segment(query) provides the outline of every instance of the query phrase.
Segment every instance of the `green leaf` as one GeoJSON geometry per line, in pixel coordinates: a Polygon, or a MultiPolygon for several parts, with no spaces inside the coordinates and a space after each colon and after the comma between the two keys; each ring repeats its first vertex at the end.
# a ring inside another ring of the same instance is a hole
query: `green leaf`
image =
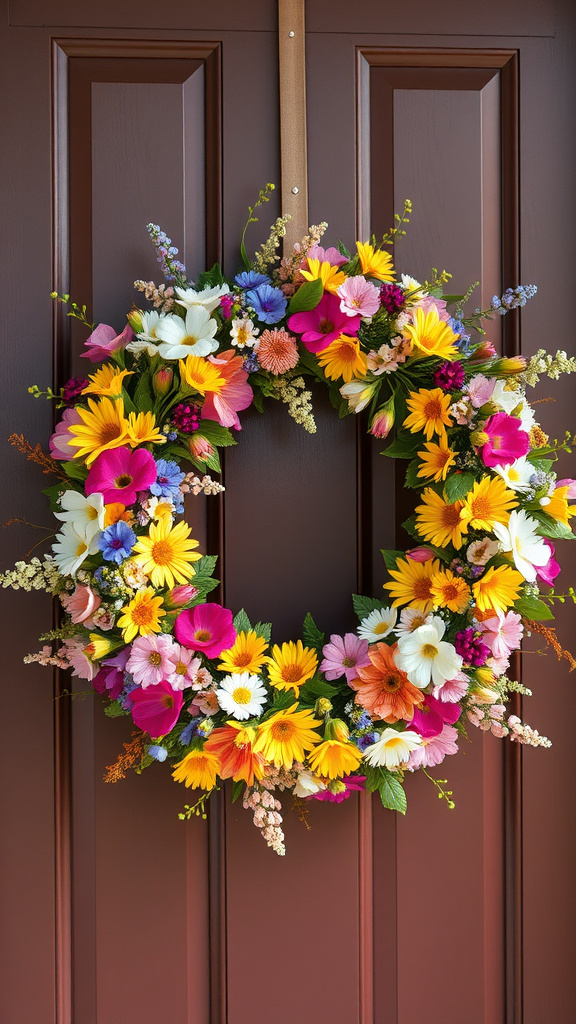
{"type": "Polygon", "coordinates": [[[391,443],[381,454],[394,458],[412,459],[416,455],[417,449],[423,445],[423,439],[408,432],[400,432],[391,443]]]}
{"type": "Polygon", "coordinates": [[[62,494],[63,490],[67,485],[63,482],[44,489],[41,491],[49,498],[50,506],[52,512],[60,512],[61,508],[59,500],[59,496],[62,494]]]}
{"type": "Polygon", "coordinates": [[[243,793],[246,787],[246,783],[242,780],[239,780],[232,783],[232,793],[231,802],[233,803],[237,801],[243,793]]]}
{"type": "Polygon", "coordinates": [[[538,458],[537,456],[537,452],[528,454],[527,458],[537,471],[548,473],[552,470],[554,463],[552,459],[538,458]]]}
{"type": "Polygon", "coordinates": [[[362,766],[366,776],[366,789],[370,792],[374,792],[379,789],[383,781],[384,770],[382,768],[370,766],[366,763],[362,766]]]}
{"type": "Polygon", "coordinates": [[[442,295],[442,297],[447,304],[458,303],[464,299],[464,295],[442,295]]]}
{"type": "Polygon", "coordinates": [[[528,618],[538,621],[553,620],[554,616],[551,610],[545,602],[535,597],[523,596],[516,601],[513,606],[516,611],[528,618]]]}
{"type": "Polygon", "coordinates": [[[264,721],[270,714],[281,710],[285,710],[295,703],[296,699],[294,692],[292,689],[285,691],[275,689],[273,697],[272,710],[262,717],[264,721]]]}
{"type": "Polygon", "coordinates": [[[75,460],[67,460],[69,461],[62,462],[61,465],[68,477],[74,480],[85,481],[88,475],[88,467],[82,462],[75,460]]]}
{"type": "Polygon", "coordinates": [[[237,632],[242,631],[248,633],[252,628],[250,621],[244,609],[241,609],[234,618],[233,625],[237,632]]]}
{"type": "Polygon", "coordinates": [[[266,640],[267,643],[270,643],[271,637],[272,624],[268,623],[258,622],[252,627],[257,636],[261,637],[266,640]]]}
{"type": "Polygon", "coordinates": [[[115,701],[108,704],[104,709],[104,713],[109,717],[113,718],[122,716],[130,713],[124,709],[117,701],[115,701]]]}
{"type": "Polygon", "coordinates": [[[540,525],[538,532],[541,536],[544,536],[550,539],[556,539],[575,540],[575,536],[570,527],[553,518],[543,511],[535,510],[530,509],[528,513],[530,516],[537,520],[540,525]]]}
{"type": "MultiPolygon", "coordinates": [[[[195,286],[197,290],[201,290],[206,286],[218,286],[224,284],[225,280],[221,268],[216,262],[209,270],[203,272],[197,277],[195,286]]],[[[248,270],[249,268],[249,263],[245,263],[248,270]]]]}
{"type": "Polygon", "coordinates": [[[447,477],[444,488],[447,500],[451,505],[458,500],[464,498],[474,485],[475,479],[474,473],[466,472],[452,472],[447,477]]]}
{"type": "Polygon", "coordinates": [[[337,694],[338,688],[316,675],[305,683],[300,689],[299,700],[304,703],[313,704],[317,698],[322,697],[332,698],[337,694]]]}
{"type": "Polygon", "coordinates": [[[211,454],[202,459],[206,466],[213,471],[219,473],[221,472],[221,468],[219,455],[217,449],[211,454]]]}
{"type": "Polygon", "coordinates": [[[419,458],[414,458],[409,464],[406,471],[405,484],[408,487],[418,489],[422,488],[425,482],[418,474],[421,464],[419,458]]]}
{"type": "Polygon", "coordinates": [[[262,393],[257,390],[253,390],[253,400],[252,405],[256,408],[258,412],[263,413],[264,411],[264,406],[263,397],[262,393]]]}
{"type": "MultiPolygon", "coordinates": [[[[360,621],[369,615],[372,611],[383,608],[385,606],[385,602],[381,599],[375,599],[353,594],[352,599],[354,610],[360,621]]],[[[401,552],[397,554],[402,554],[401,552]]]]}
{"type": "Polygon", "coordinates": [[[304,311],[308,311],[315,308],[321,300],[324,290],[322,280],[318,278],[312,281],[308,281],[303,284],[294,295],[291,300],[288,307],[288,315],[304,311]]]}
{"type": "Polygon", "coordinates": [[[134,393],[133,404],[139,411],[148,412],[152,411],[154,407],[154,398],[151,392],[151,380],[149,372],[145,372],[141,376],[134,393]]]}
{"type": "Polygon", "coordinates": [[[202,436],[212,444],[221,447],[225,447],[232,446],[237,444],[230,430],[215,421],[206,419],[201,421],[201,426],[197,432],[197,436],[202,436]]]}
{"type": "Polygon", "coordinates": [[[309,612],[305,616],[303,627],[303,639],[305,644],[320,653],[325,642],[325,633],[321,632],[316,625],[313,618],[309,612]]]}
{"type": "Polygon", "coordinates": [[[412,515],[406,520],[401,524],[405,531],[416,540],[421,544],[422,540],[416,528],[416,516],[412,515]]]}
{"type": "Polygon", "coordinates": [[[379,791],[383,806],[390,809],[395,810],[403,814],[406,814],[407,804],[406,796],[402,785],[398,778],[393,774],[389,772],[385,772],[385,777],[379,787],[379,791]]]}

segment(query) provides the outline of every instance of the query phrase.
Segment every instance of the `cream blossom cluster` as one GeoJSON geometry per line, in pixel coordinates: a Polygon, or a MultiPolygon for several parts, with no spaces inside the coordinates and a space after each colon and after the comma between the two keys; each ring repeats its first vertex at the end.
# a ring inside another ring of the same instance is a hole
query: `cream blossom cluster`
{"type": "Polygon", "coordinates": [[[143,293],[156,309],[161,309],[166,312],[173,308],[174,302],[174,287],[163,284],[158,287],[152,281],[146,282],[142,280],[136,280],[133,287],[138,291],[143,293]]]}
{"type": "Polygon", "coordinates": [[[291,215],[287,214],[277,218],[270,230],[268,238],[261,246],[255,254],[253,264],[256,271],[261,272],[266,272],[267,268],[276,260],[276,254],[279,247],[281,238],[283,238],[286,232],[286,225],[291,218],[291,215]]]}
{"type": "Polygon", "coordinates": [[[531,358],[524,371],[518,375],[518,380],[533,387],[539,382],[540,377],[545,375],[552,379],[556,380],[564,373],[568,374],[576,372],[576,358],[567,356],[565,350],[557,350],[556,354],[553,356],[544,349],[539,349],[531,358]]]}
{"type": "Polygon", "coordinates": [[[50,556],[46,556],[42,561],[34,556],[29,563],[22,560],[16,562],[13,570],[8,570],[0,575],[0,582],[3,588],[20,589],[27,591],[38,590],[43,590],[51,594],[56,594],[63,589],[64,581],[58,570],[54,559],[50,556]]]}
{"type": "Polygon", "coordinates": [[[285,852],[284,835],[282,828],[281,804],[272,794],[269,790],[256,783],[251,789],[247,788],[243,801],[243,808],[253,810],[253,821],[256,827],[262,830],[262,835],[268,846],[272,848],[277,854],[283,856],[285,852]]]}
{"type": "Polygon", "coordinates": [[[508,719],[508,725],[510,729],[510,740],[519,742],[524,745],[529,745],[535,747],[540,747],[549,748],[552,744],[549,739],[539,734],[537,730],[524,723],[515,715],[511,715],[508,719]]]}
{"type": "Polygon", "coordinates": [[[316,433],[317,427],[312,413],[311,392],[305,389],[305,382],[301,376],[288,381],[285,374],[285,378],[277,378],[272,383],[274,396],[288,405],[288,414],[310,434],[316,433]]]}
{"type": "Polygon", "coordinates": [[[195,473],[187,473],[179,489],[184,493],[191,493],[195,495],[202,493],[206,495],[213,495],[225,491],[225,486],[214,480],[207,474],[200,478],[195,473]]]}

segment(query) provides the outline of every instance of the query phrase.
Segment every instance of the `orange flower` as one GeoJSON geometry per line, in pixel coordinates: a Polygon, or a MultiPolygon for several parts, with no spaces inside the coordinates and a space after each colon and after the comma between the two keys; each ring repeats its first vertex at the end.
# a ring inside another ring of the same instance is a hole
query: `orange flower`
{"type": "Polygon", "coordinates": [[[265,760],[262,754],[253,752],[252,743],[255,736],[255,729],[238,722],[229,722],[224,726],[213,730],[204,745],[204,749],[215,755],[219,760],[220,764],[219,773],[222,778],[231,778],[235,781],[244,780],[248,786],[252,786],[255,778],[259,780],[263,777],[265,760]]]}
{"type": "Polygon", "coordinates": [[[278,329],[269,330],[265,329],[261,335],[257,351],[258,362],[264,369],[277,376],[295,367],[298,362],[298,349],[294,338],[284,330],[278,329]]]}
{"type": "Polygon", "coordinates": [[[397,645],[390,646],[382,642],[371,646],[369,650],[371,665],[357,668],[358,678],[351,681],[349,685],[357,691],[356,702],[366,709],[374,719],[394,724],[400,720],[411,721],[414,714],[414,706],[422,703],[424,699],[423,693],[409,681],[408,676],[396,666],[394,659],[397,645]]]}

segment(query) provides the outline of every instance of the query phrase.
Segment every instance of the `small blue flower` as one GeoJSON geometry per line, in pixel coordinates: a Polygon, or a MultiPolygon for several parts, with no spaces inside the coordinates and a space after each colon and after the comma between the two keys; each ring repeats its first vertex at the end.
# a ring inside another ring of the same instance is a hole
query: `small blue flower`
{"type": "Polygon", "coordinates": [[[266,275],[260,274],[252,270],[239,273],[234,279],[236,284],[242,288],[247,289],[253,289],[265,284],[271,284],[270,278],[266,275]]]}
{"type": "Polygon", "coordinates": [[[99,547],[105,559],[119,564],[128,558],[137,540],[136,535],[132,529],[122,520],[119,521],[106,528],[102,533],[99,539],[99,547]]]}
{"type": "Polygon", "coordinates": [[[246,297],[251,306],[254,308],[258,320],[270,324],[274,324],[281,320],[285,313],[287,305],[287,300],[281,290],[273,287],[268,284],[263,284],[257,288],[247,292],[246,297]]]}
{"type": "Polygon", "coordinates": [[[362,735],[356,738],[356,744],[361,752],[365,751],[367,747],[376,741],[377,734],[373,732],[362,735]]]}
{"type": "Polygon", "coordinates": [[[183,745],[188,745],[193,737],[197,731],[197,726],[199,719],[192,719],[185,727],[182,731],[180,735],[180,743],[183,745]]]}
{"type": "Polygon", "coordinates": [[[167,757],[167,750],[165,747],[157,745],[150,745],[147,750],[147,753],[156,760],[160,762],[164,762],[167,757]]]}
{"type": "Polygon", "coordinates": [[[185,473],[181,471],[178,464],[174,461],[168,461],[164,459],[156,460],[157,478],[156,482],[150,485],[150,490],[153,495],[163,498],[173,498],[181,496],[180,488],[180,484],[184,478],[185,473]]]}
{"type": "Polygon", "coordinates": [[[260,365],[258,361],[256,353],[251,352],[243,358],[242,369],[248,373],[252,372],[256,372],[260,369],[260,365]]]}

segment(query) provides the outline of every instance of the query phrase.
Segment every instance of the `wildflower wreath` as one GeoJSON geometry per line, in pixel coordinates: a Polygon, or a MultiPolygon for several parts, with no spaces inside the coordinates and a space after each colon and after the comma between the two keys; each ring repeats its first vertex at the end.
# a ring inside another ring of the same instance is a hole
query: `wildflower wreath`
{"type": "MultiPolygon", "coordinates": [[[[155,225],[147,226],[167,283],[134,282],[152,308],[131,308],[124,330],[86,321],[86,309],[54,293],[90,329],[83,356],[96,366],[86,379],[70,379],[58,392],[29,389],[56,401],[62,415],[50,440],[50,456],[13,434],[12,441],[58,479],[46,492],[60,527],[50,553],[1,575],[3,586],[43,589],[59,597],[63,610],[61,626],[43,636],[44,648],[24,660],[69,669],[105,697],[108,716],[130,715],[136,731],[106,778],[112,782],[155,761],[170,763],[175,780],[203,794],[180,815],[204,814],[206,797],[223,779],[233,779],[233,798],[241,797],[269,846],[284,854],[278,791],[289,789],[296,799],[340,802],[356,789],[378,790],[384,806],[405,812],[405,773],[430,768],[456,752],[467,723],[523,743],[547,746],[549,742],[506,710],[511,691],[527,691],[507,675],[511,653],[520,647],[524,628],[540,630],[574,667],[542,620],[553,619],[551,593],[539,594],[558,574],[554,542],[570,538],[576,481],[556,478],[554,461],[575,439],[549,442],[525,396],[526,385],[576,369],[567,355],[499,358],[480,323],[522,305],[537,289],[519,286],[466,318],[464,296],[442,294],[450,275],[434,271],[428,283],[397,275],[388,249],[409,219],[409,202],[386,237],[356,244],[356,252],[319,245],[326,224],[316,227],[282,259],[277,256],[286,218],[276,221],[268,240],[249,262],[242,234],[243,271],[228,282],[217,264],[191,283],[168,237],[155,225]],[[183,514],[185,493],[217,495],[225,488],[207,473],[220,473],[219,449],[234,444],[241,411],[277,398],[306,430],[315,432],[307,378],[323,381],[340,416],[369,408],[369,432],[378,440],[397,430],[384,455],[407,460],[406,485],[415,491],[415,512],[404,525],[416,542],[412,550],[383,552],[390,577],[380,597],[353,596],[359,623],[356,632],[326,637],[307,614],[301,639],[272,643],[271,627],[209,601],[217,557],[201,553],[183,514]]],[[[247,228],[271,192],[268,185],[249,212],[247,228]]]]}

